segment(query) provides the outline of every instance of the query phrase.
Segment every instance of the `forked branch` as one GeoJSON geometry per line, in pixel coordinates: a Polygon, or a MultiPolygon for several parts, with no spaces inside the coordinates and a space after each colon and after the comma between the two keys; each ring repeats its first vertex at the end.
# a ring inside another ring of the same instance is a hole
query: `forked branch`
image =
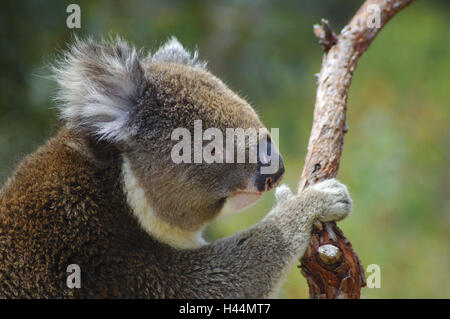
{"type": "MultiPolygon", "coordinates": [[[[346,108],[348,92],[357,62],[372,42],[378,33],[394,15],[410,4],[414,0],[367,0],[357,12],[348,25],[344,28],[339,36],[335,35],[327,21],[322,19],[322,26],[314,26],[314,32],[319,39],[324,51],[323,60],[318,82],[313,124],[308,146],[308,151],[298,189],[299,193],[308,186],[324,179],[336,177],[343,147],[344,135],[348,130],[346,123],[346,108]]],[[[310,298],[359,298],[361,287],[365,286],[365,278],[363,269],[360,261],[349,242],[335,223],[315,223],[310,245],[301,261],[302,273],[307,280],[310,291],[310,298]]]]}

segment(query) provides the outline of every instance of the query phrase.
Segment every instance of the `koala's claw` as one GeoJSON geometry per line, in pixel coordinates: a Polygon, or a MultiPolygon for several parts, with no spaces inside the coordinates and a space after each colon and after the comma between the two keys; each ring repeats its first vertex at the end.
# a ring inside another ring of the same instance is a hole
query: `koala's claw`
{"type": "Polygon", "coordinates": [[[347,187],[335,179],[329,179],[322,182],[315,184],[311,188],[320,193],[324,200],[324,205],[323,209],[319,214],[318,218],[323,222],[332,221],[337,221],[342,219],[346,217],[350,212],[352,208],[352,201],[349,193],[347,187]]]}
{"type": "Polygon", "coordinates": [[[286,184],[283,184],[276,188],[275,195],[275,197],[277,202],[282,202],[286,200],[291,196],[293,195],[292,191],[290,189],[286,184]]]}
{"type": "Polygon", "coordinates": [[[275,195],[277,203],[285,206],[286,207],[290,207],[294,210],[302,206],[305,211],[314,213],[320,221],[324,222],[341,220],[347,216],[351,210],[352,206],[352,201],[346,186],[335,179],[329,179],[322,182],[315,184],[308,188],[299,195],[294,195],[287,185],[283,184],[276,188],[275,195]]]}

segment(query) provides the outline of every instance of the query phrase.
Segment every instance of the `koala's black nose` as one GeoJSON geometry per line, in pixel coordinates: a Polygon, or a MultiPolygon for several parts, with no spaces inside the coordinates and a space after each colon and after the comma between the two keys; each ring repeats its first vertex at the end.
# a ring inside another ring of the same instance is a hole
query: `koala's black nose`
{"type": "Polygon", "coordinates": [[[272,143],[269,139],[266,143],[261,143],[258,147],[258,174],[256,178],[255,185],[258,191],[267,191],[271,189],[277,185],[281,179],[285,171],[283,160],[280,153],[272,143]]]}

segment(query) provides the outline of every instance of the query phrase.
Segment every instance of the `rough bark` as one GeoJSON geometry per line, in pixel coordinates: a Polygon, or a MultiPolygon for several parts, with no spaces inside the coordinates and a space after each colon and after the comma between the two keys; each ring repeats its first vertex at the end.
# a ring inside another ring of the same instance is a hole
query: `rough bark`
{"type": "MultiPolygon", "coordinates": [[[[344,134],[348,131],[346,123],[346,107],[348,92],[357,62],[379,32],[393,16],[413,1],[411,0],[368,0],[362,6],[344,29],[339,36],[336,36],[326,20],[322,20],[322,26],[314,26],[314,32],[319,39],[324,51],[323,60],[318,82],[313,124],[308,146],[308,151],[298,189],[299,193],[308,186],[324,179],[336,177],[343,147],[344,134]],[[379,9],[379,19],[377,22],[377,9],[379,9]],[[374,26],[378,21],[380,25],[374,26]]],[[[362,265],[350,242],[345,238],[341,230],[333,223],[323,223],[317,222],[314,226],[313,234],[310,245],[301,261],[301,271],[307,280],[309,286],[310,298],[359,298],[361,287],[365,286],[365,277],[362,265]]]]}

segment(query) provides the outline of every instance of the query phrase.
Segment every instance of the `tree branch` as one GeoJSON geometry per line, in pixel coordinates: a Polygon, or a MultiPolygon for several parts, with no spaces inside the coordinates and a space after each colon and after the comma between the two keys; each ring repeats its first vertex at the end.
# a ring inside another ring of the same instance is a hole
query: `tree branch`
{"type": "MultiPolygon", "coordinates": [[[[313,124],[308,146],[308,151],[298,189],[299,193],[308,186],[324,179],[336,177],[338,171],[343,145],[344,135],[348,130],[346,123],[346,108],[348,92],[354,71],[358,61],[379,32],[393,16],[413,1],[411,0],[367,0],[357,12],[350,22],[337,38],[326,20],[322,20],[322,26],[314,26],[314,32],[319,39],[324,51],[323,60],[318,82],[313,124]]],[[[312,239],[310,245],[302,259],[300,268],[308,283],[310,292],[310,298],[359,298],[361,287],[365,286],[365,278],[363,269],[360,261],[349,242],[335,223],[323,223],[317,222],[314,226],[312,239]]]]}

